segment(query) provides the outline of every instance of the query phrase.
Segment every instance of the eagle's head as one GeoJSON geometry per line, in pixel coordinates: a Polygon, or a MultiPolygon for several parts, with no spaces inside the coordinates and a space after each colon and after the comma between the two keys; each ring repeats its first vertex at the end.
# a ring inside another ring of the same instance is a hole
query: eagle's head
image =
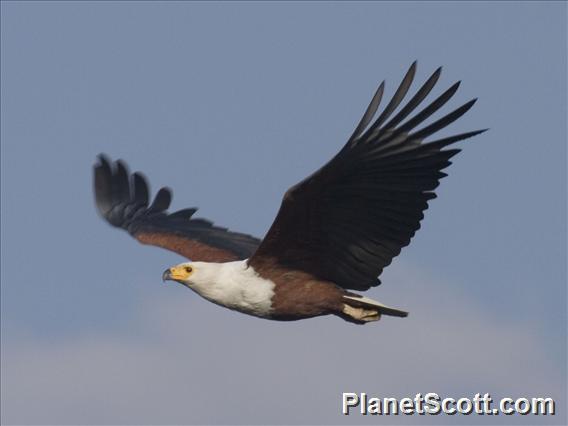
{"type": "Polygon", "coordinates": [[[231,304],[234,293],[233,277],[243,271],[242,262],[217,263],[209,262],[186,262],[170,268],[165,271],[162,276],[164,281],[168,280],[175,281],[192,290],[207,299],[224,306],[231,304]]]}
{"type": "Polygon", "coordinates": [[[163,273],[162,277],[163,281],[169,280],[176,281],[192,289],[199,291],[202,286],[206,286],[214,281],[217,276],[217,269],[216,264],[205,262],[186,262],[169,268],[163,273]]]}
{"type": "Polygon", "coordinates": [[[268,317],[272,311],[272,299],[275,285],[272,281],[259,276],[252,267],[249,267],[246,260],[219,263],[215,262],[186,262],[170,268],[163,272],[163,280],[177,281],[206,299],[222,306],[242,312],[262,317],[268,317]]]}
{"type": "Polygon", "coordinates": [[[169,280],[176,281],[184,285],[190,285],[191,281],[193,281],[192,277],[197,271],[197,267],[191,262],[187,262],[171,267],[164,271],[162,275],[162,280],[164,281],[169,280]]]}

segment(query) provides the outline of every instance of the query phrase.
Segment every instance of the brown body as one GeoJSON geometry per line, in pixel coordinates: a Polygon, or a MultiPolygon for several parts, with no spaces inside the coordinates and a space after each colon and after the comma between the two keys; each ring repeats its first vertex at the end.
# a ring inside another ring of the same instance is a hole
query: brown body
{"type": "Polygon", "coordinates": [[[292,321],[326,315],[335,315],[347,321],[359,324],[379,320],[382,314],[403,317],[407,316],[407,312],[388,307],[370,299],[365,298],[355,293],[347,291],[331,281],[322,280],[311,274],[300,270],[294,270],[281,266],[274,258],[266,258],[255,262],[255,271],[262,277],[271,281],[275,284],[270,319],[281,321],[292,321]]]}
{"type": "Polygon", "coordinates": [[[265,262],[255,265],[255,270],[261,277],[271,280],[275,285],[272,306],[273,312],[270,319],[286,321],[313,317],[330,314],[341,314],[343,307],[343,298],[345,291],[333,283],[320,280],[308,273],[302,271],[286,269],[271,259],[267,258],[265,262]]]}

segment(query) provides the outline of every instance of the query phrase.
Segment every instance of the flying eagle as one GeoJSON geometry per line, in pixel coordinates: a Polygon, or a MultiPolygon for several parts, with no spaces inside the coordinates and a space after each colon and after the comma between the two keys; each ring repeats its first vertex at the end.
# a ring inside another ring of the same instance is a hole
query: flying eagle
{"type": "Polygon", "coordinates": [[[378,276],[410,241],[420,226],[428,201],[436,197],[433,191],[446,174],[442,172],[460,150],[443,148],[481,133],[487,129],[458,134],[429,142],[424,140],[459,118],[473,106],[474,99],[421,129],[416,128],[443,106],[454,95],[460,83],[456,83],[429,104],[415,113],[440,78],[441,68],[436,70],[409,101],[392,116],[407,94],[417,69],[414,61],[391,100],[375,119],[384,91],[384,81],[379,86],[362,118],[344,147],[324,166],[286,192],[276,218],[263,240],[217,226],[205,219],[193,218],[196,207],[168,213],[172,191],[161,187],[151,204],[147,180],[139,173],[130,174],[123,161],[112,162],[101,154],[94,168],[94,185],[96,204],[100,213],[111,225],[125,229],[141,243],[159,246],[184,256],[192,261],[166,269],[162,279],[177,281],[213,303],[250,315],[275,320],[295,320],[331,314],[359,324],[377,320],[383,315],[406,317],[408,312],[390,307],[352,291],[363,291],[380,284],[378,276]]]}

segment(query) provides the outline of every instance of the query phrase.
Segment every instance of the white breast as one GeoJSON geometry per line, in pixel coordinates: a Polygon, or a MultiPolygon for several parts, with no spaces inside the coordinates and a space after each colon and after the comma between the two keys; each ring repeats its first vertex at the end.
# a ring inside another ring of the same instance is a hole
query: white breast
{"type": "Polygon", "coordinates": [[[271,312],[271,301],[274,294],[274,282],[260,277],[251,266],[246,265],[246,260],[233,262],[221,263],[194,262],[195,268],[191,278],[192,282],[188,286],[203,297],[217,304],[245,313],[262,317],[268,316],[271,312]]]}

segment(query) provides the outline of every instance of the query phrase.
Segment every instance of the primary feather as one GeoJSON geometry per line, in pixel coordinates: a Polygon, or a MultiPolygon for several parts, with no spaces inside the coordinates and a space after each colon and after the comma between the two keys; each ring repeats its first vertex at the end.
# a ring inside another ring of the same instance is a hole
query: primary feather
{"type": "Polygon", "coordinates": [[[377,279],[382,271],[411,239],[419,227],[428,200],[435,198],[434,190],[445,175],[442,171],[459,149],[441,150],[446,146],[480,133],[484,130],[465,133],[427,143],[423,140],[450,124],[472,107],[476,100],[470,101],[422,129],[415,129],[443,106],[455,93],[460,83],[455,84],[405,122],[401,123],[418,108],[439,79],[441,68],[438,68],[391,120],[387,122],[409,91],[417,65],[413,63],[389,103],[373,122],[384,92],[384,82],[380,85],[353,134],[340,152],[318,171],[288,190],[273,225],[249,263],[261,271],[269,258],[274,263],[307,272],[321,279],[333,282],[346,289],[365,290],[380,283],[377,279]]]}

